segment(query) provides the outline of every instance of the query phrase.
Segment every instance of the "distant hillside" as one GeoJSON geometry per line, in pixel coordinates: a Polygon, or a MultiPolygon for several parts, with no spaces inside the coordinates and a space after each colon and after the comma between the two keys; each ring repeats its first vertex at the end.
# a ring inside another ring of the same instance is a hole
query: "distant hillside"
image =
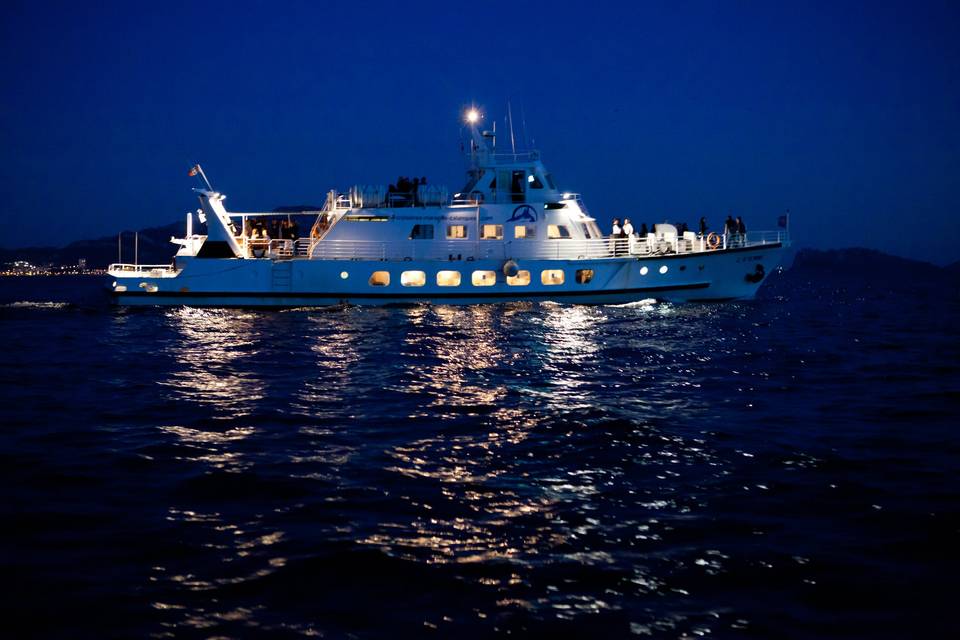
{"type": "Polygon", "coordinates": [[[828,272],[836,276],[848,275],[858,277],[877,278],[942,278],[952,272],[956,274],[959,262],[947,267],[940,267],[931,263],[899,257],[864,248],[845,248],[847,249],[829,250],[801,249],[795,256],[791,270],[802,272],[828,272]]]}
{"type": "MultiPolygon", "coordinates": [[[[24,260],[37,265],[76,265],[79,259],[86,259],[88,268],[102,268],[118,259],[118,239],[117,234],[101,238],[75,241],[63,247],[30,247],[18,249],[0,249],[0,263],[6,263],[18,260],[24,260]]],[[[139,231],[139,262],[143,264],[165,264],[170,262],[177,248],[170,241],[171,236],[182,236],[184,229],[184,222],[177,222],[165,226],[150,228],[139,231]]],[[[123,260],[133,262],[134,254],[134,231],[124,231],[122,236],[123,260]]]]}

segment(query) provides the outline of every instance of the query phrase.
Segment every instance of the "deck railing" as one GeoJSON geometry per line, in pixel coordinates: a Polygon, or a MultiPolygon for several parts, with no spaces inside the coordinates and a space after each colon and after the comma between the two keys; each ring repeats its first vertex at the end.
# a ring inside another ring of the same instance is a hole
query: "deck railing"
{"type": "Polygon", "coordinates": [[[111,275],[120,275],[124,277],[146,277],[155,278],[174,277],[179,271],[175,269],[171,264],[159,265],[149,265],[125,263],[112,263],[107,268],[107,273],[111,275]]]}
{"type": "MultiPolygon", "coordinates": [[[[672,236],[640,239],[634,238],[604,238],[584,240],[571,239],[525,240],[412,240],[390,241],[323,240],[313,243],[305,253],[310,259],[345,260],[381,260],[402,261],[425,260],[532,259],[566,259],[573,260],[615,258],[630,256],[642,257],[649,256],[714,252],[726,249],[756,246],[788,241],[786,232],[764,231],[742,235],[718,236],[714,238],[695,236],[680,237],[672,236]]],[[[303,249],[298,243],[297,256],[305,255],[303,249]]]]}

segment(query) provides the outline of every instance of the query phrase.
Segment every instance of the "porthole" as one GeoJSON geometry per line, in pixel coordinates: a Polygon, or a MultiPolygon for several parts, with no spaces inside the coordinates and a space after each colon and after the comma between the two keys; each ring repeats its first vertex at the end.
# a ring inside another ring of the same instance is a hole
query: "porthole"
{"type": "Polygon", "coordinates": [[[444,286],[448,287],[453,286],[459,286],[461,281],[461,275],[459,271],[447,270],[437,272],[436,281],[438,286],[444,286]]]}
{"type": "Polygon", "coordinates": [[[644,266],[640,269],[640,274],[644,276],[647,275],[647,274],[649,271],[648,267],[644,266]]]}
{"type": "Polygon", "coordinates": [[[390,276],[389,272],[385,271],[376,271],[370,276],[369,283],[372,286],[388,286],[390,282],[390,276]]]}
{"type": "Polygon", "coordinates": [[[575,279],[578,284],[585,284],[590,283],[594,276],[594,270],[590,269],[581,269],[576,271],[575,279]]]}
{"type": "Polygon", "coordinates": [[[541,282],[545,285],[560,285],[564,283],[564,274],[563,270],[555,269],[541,271],[541,282]]]}
{"type": "Polygon", "coordinates": [[[496,271],[477,270],[472,273],[472,278],[471,278],[473,286],[493,286],[496,282],[496,271]]]}
{"type": "Polygon", "coordinates": [[[659,273],[662,274],[666,274],[668,271],[668,267],[665,265],[664,265],[659,268],[659,273]]]}
{"type": "Polygon", "coordinates": [[[348,272],[344,271],[343,270],[340,274],[341,279],[347,279],[349,276],[348,272]]]}
{"type": "Polygon", "coordinates": [[[401,285],[405,287],[420,287],[425,285],[426,281],[426,275],[424,271],[405,271],[401,273],[401,285]]]}
{"type": "Polygon", "coordinates": [[[508,276],[506,279],[508,286],[525,286],[530,284],[531,280],[531,275],[529,271],[525,270],[519,270],[515,276],[508,276]]]}

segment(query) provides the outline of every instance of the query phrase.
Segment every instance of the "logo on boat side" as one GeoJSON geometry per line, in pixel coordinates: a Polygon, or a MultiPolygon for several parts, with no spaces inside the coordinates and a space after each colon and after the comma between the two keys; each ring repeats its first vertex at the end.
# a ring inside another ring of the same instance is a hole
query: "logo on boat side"
{"type": "Polygon", "coordinates": [[[520,205],[514,209],[512,217],[507,220],[507,222],[521,221],[526,220],[530,222],[536,222],[537,218],[537,212],[531,205],[520,205]]]}

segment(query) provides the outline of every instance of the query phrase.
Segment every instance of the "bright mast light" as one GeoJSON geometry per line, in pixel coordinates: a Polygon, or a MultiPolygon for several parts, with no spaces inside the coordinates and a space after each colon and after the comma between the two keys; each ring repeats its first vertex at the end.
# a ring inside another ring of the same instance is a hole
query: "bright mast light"
{"type": "Polygon", "coordinates": [[[475,108],[470,108],[465,115],[466,122],[470,124],[475,124],[480,121],[481,116],[480,112],[475,108]]]}

